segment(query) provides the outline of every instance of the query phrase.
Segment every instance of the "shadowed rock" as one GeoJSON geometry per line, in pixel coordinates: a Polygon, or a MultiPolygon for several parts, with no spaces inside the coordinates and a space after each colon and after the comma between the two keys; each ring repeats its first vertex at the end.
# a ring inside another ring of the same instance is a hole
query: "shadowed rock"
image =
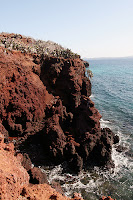
{"type": "Polygon", "coordinates": [[[34,167],[35,168],[31,168],[28,172],[30,176],[30,178],[29,182],[33,184],[40,184],[47,183],[48,185],[48,182],[46,174],[43,172],[42,172],[40,168],[34,167]]]}

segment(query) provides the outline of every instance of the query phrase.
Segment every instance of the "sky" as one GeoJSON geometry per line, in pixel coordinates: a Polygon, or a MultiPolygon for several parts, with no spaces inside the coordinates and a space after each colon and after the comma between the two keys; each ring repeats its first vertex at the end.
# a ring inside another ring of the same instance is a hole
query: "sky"
{"type": "Polygon", "coordinates": [[[0,32],[18,33],[26,36],[30,36],[36,39],[41,39],[46,41],[50,40],[60,44],[64,47],[70,49],[76,53],[80,54],[82,58],[109,57],[116,57],[133,56],[133,0],[22,0],[5,0],[0,0],[0,32]]]}

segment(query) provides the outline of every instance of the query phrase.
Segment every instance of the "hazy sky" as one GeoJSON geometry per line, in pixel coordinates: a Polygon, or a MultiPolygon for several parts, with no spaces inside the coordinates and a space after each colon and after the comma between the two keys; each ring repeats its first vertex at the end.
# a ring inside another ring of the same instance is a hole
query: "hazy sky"
{"type": "Polygon", "coordinates": [[[0,32],[8,32],[19,33],[27,36],[31,36],[37,39],[51,40],[60,44],[65,47],[69,48],[75,52],[79,53],[83,57],[111,57],[128,56],[133,55],[133,0],[20,0],[0,0],[0,32]]]}

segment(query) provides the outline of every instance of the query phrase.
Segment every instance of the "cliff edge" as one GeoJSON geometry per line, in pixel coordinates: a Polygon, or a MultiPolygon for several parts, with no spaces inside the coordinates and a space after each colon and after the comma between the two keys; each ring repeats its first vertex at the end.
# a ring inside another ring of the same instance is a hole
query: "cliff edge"
{"type": "Polygon", "coordinates": [[[99,121],[101,117],[90,98],[91,92],[91,83],[88,77],[86,77],[86,63],[76,54],[74,54],[67,50],[54,48],[56,50],[48,51],[49,47],[43,46],[43,50],[36,52],[31,51],[33,45],[33,41],[20,35],[8,34],[1,34],[0,37],[1,41],[0,50],[0,125],[0,131],[5,137],[5,141],[14,143],[16,152],[20,151],[24,156],[25,152],[30,158],[32,163],[37,166],[44,165],[53,165],[60,164],[65,162],[65,170],[69,171],[72,173],[77,173],[81,171],[83,167],[100,166],[112,167],[113,163],[111,157],[112,144],[118,142],[118,137],[113,134],[111,130],[107,128],[101,130],[99,121]],[[46,48],[48,53],[43,53],[46,48]],[[28,43],[30,51],[27,49],[28,43]]]}

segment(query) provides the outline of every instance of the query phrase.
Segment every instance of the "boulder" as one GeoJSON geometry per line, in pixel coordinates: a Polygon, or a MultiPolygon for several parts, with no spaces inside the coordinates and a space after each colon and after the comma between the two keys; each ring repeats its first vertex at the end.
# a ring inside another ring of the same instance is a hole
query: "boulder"
{"type": "Polygon", "coordinates": [[[36,167],[32,167],[34,168],[31,168],[28,172],[30,176],[30,178],[29,182],[33,184],[40,184],[47,183],[48,184],[47,176],[44,171],[43,173],[40,168],[36,167]]]}
{"type": "Polygon", "coordinates": [[[59,182],[53,180],[51,184],[52,189],[53,188],[58,192],[63,195],[64,195],[64,193],[59,182]]]}

